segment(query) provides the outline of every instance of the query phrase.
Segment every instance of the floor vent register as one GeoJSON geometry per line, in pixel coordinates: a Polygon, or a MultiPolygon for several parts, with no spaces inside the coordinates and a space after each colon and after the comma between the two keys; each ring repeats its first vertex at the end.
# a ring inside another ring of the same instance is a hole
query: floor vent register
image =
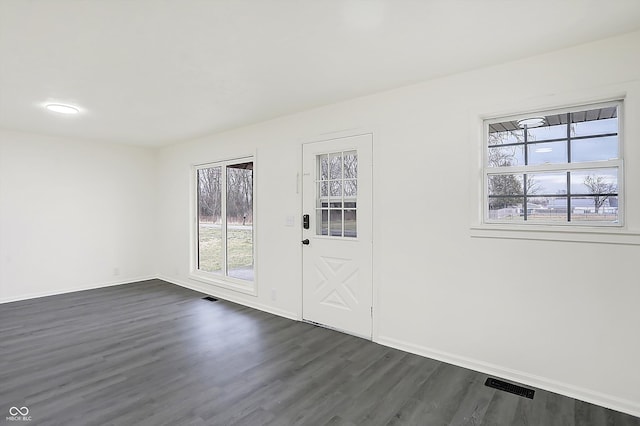
{"type": "Polygon", "coordinates": [[[531,399],[533,399],[535,391],[532,389],[530,389],[493,378],[487,378],[485,385],[489,387],[493,388],[507,392],[531,399]]]}

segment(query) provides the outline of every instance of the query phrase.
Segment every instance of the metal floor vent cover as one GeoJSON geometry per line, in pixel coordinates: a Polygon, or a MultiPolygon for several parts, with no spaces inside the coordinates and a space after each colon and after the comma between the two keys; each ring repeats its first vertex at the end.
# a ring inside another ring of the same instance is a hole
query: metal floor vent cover
{"type": "Polygon", "coordinates": [[[535,391],[527,388],[509,383],[493,378],[487,378],[485,384],[486,386],[514,394],[531,399],[533,399],[535,391]]]}
{"type": "Polygon", "coordinates": [[[216,302],[218,299],[215,298],[210,296],[206,296],[208,297],[204,297],[203,300],[206,300],[212,302],[216,302]]]}

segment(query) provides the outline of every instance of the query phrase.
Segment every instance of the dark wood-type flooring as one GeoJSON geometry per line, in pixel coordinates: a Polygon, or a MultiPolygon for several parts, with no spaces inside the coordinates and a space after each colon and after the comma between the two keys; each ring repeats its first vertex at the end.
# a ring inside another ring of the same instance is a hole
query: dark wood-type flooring
{"type": "Polygon", "coordinates": [[[294,321],[221,300],[212,303],[201,299],[205,295],[157,280],[29,300],[0,305],[0,423],[40,425],[299,425],[622,425],[640,425],[640,419],[538,389],[533,400],[483,386],[487,375],[397,350],[337,332],[294,321]],[[5,421],[9,408],[29,408],[30,423],[5,421]]]}

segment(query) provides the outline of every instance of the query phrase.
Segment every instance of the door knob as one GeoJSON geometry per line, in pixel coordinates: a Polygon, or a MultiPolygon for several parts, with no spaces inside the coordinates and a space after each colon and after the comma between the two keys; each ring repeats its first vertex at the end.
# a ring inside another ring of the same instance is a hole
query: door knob
{"type": "Polygon", "coordinates": [[[309,239],[304,239],[303,241],[302,239],[302,244],[305,245],[309,245],[310,243],[309,239]]]}

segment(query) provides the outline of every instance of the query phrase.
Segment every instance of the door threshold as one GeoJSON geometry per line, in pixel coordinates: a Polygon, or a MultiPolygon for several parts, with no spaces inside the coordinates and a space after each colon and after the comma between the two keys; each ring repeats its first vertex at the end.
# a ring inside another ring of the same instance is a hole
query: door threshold
{"type": "Polygon", "coordinates": [[[368,336],[337,328],[324,324],[309,320],[305,319],[302,319],[302,322],[318,327],[327,329],[345,334],[364,339],[369,341],[373,341],[372,336],[368,336]]]}

